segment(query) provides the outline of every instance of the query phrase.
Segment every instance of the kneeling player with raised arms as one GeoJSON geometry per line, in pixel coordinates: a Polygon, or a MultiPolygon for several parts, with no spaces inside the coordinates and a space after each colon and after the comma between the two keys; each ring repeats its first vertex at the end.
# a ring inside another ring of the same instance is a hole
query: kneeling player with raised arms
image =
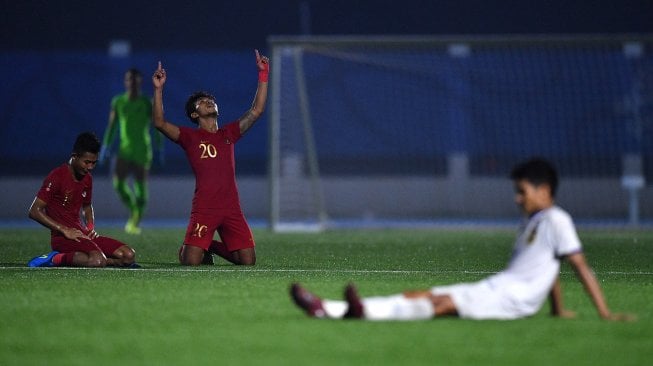
{"type": "Polygon", "coordinates": [[[212,254],[216,254],[232,263],[242,265],[252,265],[256,263],[255,242],[241,208],[235,177],[234,145],[253,125],[264,111],[267,97],[269,66],[268,58],[260,55],[255,49],[256,64],[258,71],[258,84],[252,106],[239,118],[218,128],[218,107],[213,96],[205,92],[196,92],[189,97],[186,103],[186,115],[198,128],[179,127],[165,119],[163,109],[163,89],[167,76],[160,62],[152,78],[154,88],[153,109],[153,122],[155,127],[184,150],[196,178],[196,184],[190,219],[182,247],[179,252],[180,263],[184,265],[198,265],[204,263],[212,263],[212,254]],[[222,241],[213,240],[213,235],[217,231],[222,241]]]}

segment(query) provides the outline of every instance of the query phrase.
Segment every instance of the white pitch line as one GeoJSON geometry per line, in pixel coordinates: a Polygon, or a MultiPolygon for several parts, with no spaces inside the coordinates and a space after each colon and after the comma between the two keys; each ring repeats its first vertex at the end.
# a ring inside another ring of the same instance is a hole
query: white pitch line
{"type": "MultiPolygon", "coordinates": [[[[27,267],[20,267],[0,266],[0,271],[23,270],[58,270],[62,271],[66,270],[81,271],[107,270],[145,272],[213,272],[246,273],[250,272],[259,273],[346,273],[369,274],[482,274],[487,275],[496,274],[496,271],[469,271],[465,270],[455,271],[451,270],[437,271],[403,270],[349,270],[345,269],[341,270],[327,269],[250,269],[212,268],[144,268],[137,269],[119,268],[108,267],[104,268],[64,267],[31,268],[27,267]]],[[[607,271],[605,272],[595,272],[600,275],[633,275],[652,276],[653,272],[643,272],[607,271]]],[[[562,272],[564,274],[573,272],[562,272]]]]}
{"type": "Polygon", "coordinates": [[[475,271],[430,271],[408,270],[347,270],[319,269],[255,269],[209,268],[141,268],[137,269],[108,267],[102,268],[70,267],[42,267],[38,268],[20,267],[0,266],[0,270],[62,270],[83,271],[104,270],[127,271],[160,272],[252,272],[269,273],[273,272],[280,273],[367,273],[390,274],[411,274],[430,273],[434,274],[455,273],[478,274],[493,274],[497,272],[475,271]]]}

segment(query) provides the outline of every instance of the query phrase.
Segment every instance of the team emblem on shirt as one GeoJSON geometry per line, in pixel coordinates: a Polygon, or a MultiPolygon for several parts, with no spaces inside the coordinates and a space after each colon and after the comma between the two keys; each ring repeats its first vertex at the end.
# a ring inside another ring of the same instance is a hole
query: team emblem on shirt
{"type": "Polygon", "coordinates": [[[532,244],[536,237],[537,231],[537,226],[535,226],[531,232],[529,234],[527,238],[527,242],[528,244],[532,244]]]}
{"type": "Polygon", "coordinates": [[[71,190],[66,190],[64,194],[64,198],[62,204],[62,206],[66,206],[66,205],[70,199],[72,195],[73,191],[71,190]]]}
{"type": "Polygon", "coordinates": [[[86,198],[86,194],[87,195],[86,191],[83,191],[82,193],[82,197],[85,198],[86,198]]]}

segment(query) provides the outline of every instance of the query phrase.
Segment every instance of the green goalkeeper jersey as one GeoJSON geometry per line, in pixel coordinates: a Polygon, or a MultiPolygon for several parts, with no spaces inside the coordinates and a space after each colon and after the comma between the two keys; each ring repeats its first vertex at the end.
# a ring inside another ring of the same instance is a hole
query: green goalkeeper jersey
{"type": "Polygon", "coordinates": [[[152,107],[151,102],[146,96],[140,96],[134,100],[130,100],[127,92],[114,97],[111,102],[111,106],[115,113],[115,117],[114,122],[111,127],[111,131],[107,131],[104,143],[110,145],[115,134],[115,129],[119,127],[119,135],[120,133],[118,156],[122,159],[130,161],[149,168],[152,161],[152,145],[150,132],[152,107]]]}

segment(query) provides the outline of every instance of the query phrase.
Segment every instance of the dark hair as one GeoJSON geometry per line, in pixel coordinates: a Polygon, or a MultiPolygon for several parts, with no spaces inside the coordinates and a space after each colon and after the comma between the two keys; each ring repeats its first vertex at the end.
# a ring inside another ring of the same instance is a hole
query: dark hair
{"type": "Polygon", "coordinates": [[[536,186],[543,184],[547,184],[550,188],[552,197],[555,197],[558,184],[558,175],[553,165],[543,158],[535,157],[521,163],[515,166],[510,174],[510,178],[515,181],[520,180],[525,180],[536,186]]]}
{"type": "Polygon", "coordinates": [[[96,135],[92,132],[83,132],[77,136],[76,140],[74,144],[72,153],[78,156],[82,155],[87,152],[95,154],[99,153],[101,145],[99,140],[96,135]]]}
{"type": "Polygon", "coordinates": [[[185,105],[185,109],[186,115],[191,121],[196,124],[198,123],[197,118],[192,118],[191,115],[196,109],[196,104],[197,100],[204,98],[208,98],[215,101],[215,97],[207,92],[201,91],[197,91],[190,95],[185,105]]]}
{"type": "Polygon", "coordinates": [[[142,74],[139,69],[133,68],[131,68],[127,70],[126,73],[133,75],[135,77],[141,77],[142,79],[142,74]]]}

